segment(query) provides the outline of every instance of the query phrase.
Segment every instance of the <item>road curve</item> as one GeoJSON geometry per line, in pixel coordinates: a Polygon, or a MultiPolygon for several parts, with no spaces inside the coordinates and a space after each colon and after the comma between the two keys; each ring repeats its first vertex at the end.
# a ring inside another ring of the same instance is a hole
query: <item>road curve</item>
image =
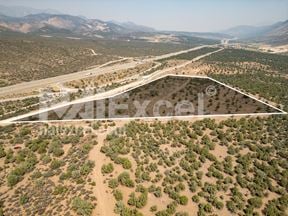
{"type": "Polygon", "coordinates": [[[177,66],[157,71],[147,76],[143,76],[141,79],[123,86],[104,92],[83,98],[78,99],[70,102],[66,102],[55,105],[51,107],[39,110],[33,111],[29,113],[7,119],[1,122],[0,120],[0,123],[5,123],[3,124],[11,123],[30,116],[33,115],[52,110],[66,106],[81,103],[90,101],[95,100],[99,100],[112,97],[122,93],[139,87],[152,82],[160,78],[166,76],[164,75],[174,70],[179,69],[188,65],[203,58],[221,51],[225,48],[221,48],[221,49],[199,56],[191,60],[177,66]]]}
{"type": "Polygon", "coordinates": [[[193,48],[185,50],[167,54],[150,58],[140,61],[135,61],[117,65],[106,66],[116,61],[108,62],[95,68],[74,73],[59,76],[38,80],[27,82],[20,83],[15,85],[0,88],[0,97],[4,97],[10,95],[22,93],[40,89],[45,88],[50,85],[58,83],[63,83],[90,77],[92,77],[103,74],[112,73],[119,70],[123,70],[135,67],[140,64],[151,61],[154,61],[174,56],[192,51],[200,49],[206,47],[212,47],[208,45],[204,45],[193,48]]]}

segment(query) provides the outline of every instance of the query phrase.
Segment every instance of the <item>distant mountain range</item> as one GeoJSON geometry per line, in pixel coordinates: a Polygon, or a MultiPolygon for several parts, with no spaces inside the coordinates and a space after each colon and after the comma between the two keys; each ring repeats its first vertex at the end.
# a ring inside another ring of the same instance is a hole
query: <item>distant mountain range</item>
{"type": "Polygon", "coordinates": [[[82,16],[65,15],[53,10],[41,10],[23,7],[10,7],[0,6],[0,32],[8,31],[28,34],[53,35],[64,35],[68,37],[87,37],[110,38],[115,39],[122,38],[129,39],[131,38],[151,41],[164,40],[172,40],[172,42],[179,42],[179,40],[185,40],[189,37],[217,40],[237,38],[238,40],[252,42],[260,42],[277,45],[288,44],[288,20],[284,22],[280,22],[273,25],[259,27],[249,26],[239,26],[217,33],[178,32],[176,31],[158,31],[152,28],[136,24],[132,22],[103,21],[96,19],[88,19],[82,16]]]}
{"type": "Polygon", "coordinates": [[[36,33],[47,34],[56,33],[60,31],[64,31],[68,34],[74,35],[96,37],[103,37],[107,36],[111,37],[131,33],[137,31],[141,31],[141,27],[136,25],[136,24],[128,26],[123,24],[124,25],[120,25],[110,22],[105,22],[100,20],[94,19],[88,19],[76,16],[66,15],[39,14],[38,14],[33,15],[29,15],[24,17],[11,17],[0,15],[0,26],[7,29],[11,31],[25,33],[36,33]]]}
{"type": "Polygon", "coordinates": [[[165,36],[175,36],[172,42],[176,42],[180,40],[186,40],[187,37],[193,37],[216,40],[220,40],[224,38],[231,38],[231,36],[220,33],[197,33],[187,32],[165,31],[158,31],[152,28],[141,25],[138,25],[132,22],[124,22],[124,23],[113,21],[107,21],[107,22],[96,19],[88,19],[83,17],[67,15],[49,14],[41,13],[43,14],[35,14],[22,17],[11,17],[3,15],[0,15],[0,31],[9,31],[23,33],[46,35],[65,34],[66,36],[89,37],[122,38],[136,38],[141,39],[154,37],[165,36]]]}
{"type": "Polygon", "coordinates": [[[197,34],[189,33],[165,32],[156,30],[152,28],[129,22],[122,23],[113,21],[103,21],[96,19],[88,19],[83,17],[67,15],[47,14],[35,14],[22,17],[12,17],[0,15],[0,32],[14,32],[28,34],[33,34],[45,36],[55,36],[81,38],[85,37],[94,38],[120,39],[123,40],[136,40],[152,42],[179,43],[190,43],[192,40],[205,43],[215,43],[225,36],[219,34],[215,34],[201,33],[197,34]]]}
{"type": "Polygon", "coordinates": [[[132,22],[121,22],[113,21],[109,21],[109,23],[112,23],[123,27],[127,29],[130,29],[131,31],[140,32],[155,32],[157,31],[153,28],[141,25],[138,25],[132,22]]]}
{"type": "Polygon", "coordinates": [[[254,26],[239,26],[223,31],[222,33],[230,35],[235,37],[241,40],[247,40],[251,41],[267,43],[272,44],[288,44],[288,20],[286,21],[277,23],[272,25],[256,27],[254,26]]]}
{"type": "Polygon", "coordinates": [[[23,17],[28,15],[45,13],[48,14],[60,14],[62,13],[56,10],[48,9],[43,9],[45,10],[31,8],[27,7],[19,6],[6,6],[0,5],[0,14],[5,16],[16,17],[23,17]]]}

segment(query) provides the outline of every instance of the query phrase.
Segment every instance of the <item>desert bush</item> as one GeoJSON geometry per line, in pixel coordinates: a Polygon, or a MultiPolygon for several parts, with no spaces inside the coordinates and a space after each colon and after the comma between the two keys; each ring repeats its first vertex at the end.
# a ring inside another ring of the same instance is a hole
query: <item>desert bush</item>
{"type": "Polygon", "coordinates": [[[157,211],[157,207],[158,206],[154,205],[150,207],[150,211],[152,212],[156,212],[157,211]]]}
{"type": "Polygon", "coordinates": [[[113,191],[114,199],[115,197],[116,201],[120,201],[123,200],[123,195],[121,191],[116,189],[116,190],[113,191]]]}
{"type": "Polygon", "coordinates": [[[94,161],[90,161],[90,160],[86,162],[80,167],[80,171],[81,175],[86,176],[92,171],[95,165],[95,162],[94,161]]]}
{"type": "Polygon", "coordinates": [[[53,193],[54,195],[65,194],[68,190],[68,188],[66,186],[62,185],[57,185],[54,189],[53,193]]]}
{"type": "Polygon", "coordinates": [[[192,197],[192,201],[196,203],[199,203],[200,199],[199,196],[195,195],[192,197]]]}
{"type": "Polygon", "coordinates": [[[129,205],[134,206],[137,208],[143,208],[147,203],[148,197],[148,193],[146,189],[145,191],[141,193],[137,198],[135,194],[135,193],[130,194],[128,202],[129,205]]]}
{"type": "Polygon", "coordinates": [[[179,199],[179,204],[183,205],[187,205],[188,201],[188,198],[185,196],[180,196],[179,199]]]}
{"type": "Polygon", "coordinates": [[[125,206],[123,202],[121,201],[120,201],[116,203],[116,206],[114,210],[115,213],[120,215],[121,216],[143,216],[143,214],[142,214],[138,211],[136,210],[138,209],[131,209],[125,206]]]}
{"type": "Polygon", "coordinates": [[[260,208],[262,205],[262,199],[259,197],[253,197],[249,199],[248,202],[252,207],[256,208],[260,208]]]}
{"type": "Polygon", "coordinates": [[[23,205],[29,202],[29,199],[27,195],[24,194],[20,196],[19,201],[20,205],[23,205]]]}
{"type": "Polygon", "coordinates": [[[2,158],[6,156],[6,153],[4,148],[1,144],[0,147],[0,158],[2,158]]]}
{"type": "Polygon", "coordinates": [[[130,179],[130,177],[129,173],[125,172],[121,173],[118,177],[118,182],[122,185],[128,187],[134,187],[134,183],[133,180],[130,179]]]}
{"type": "Polygon", "coordinates": [[[108,182],[108,186],[113,189],[117,188],[119,184],[117,179],[110,179],[108,182]]]}
{"type": "Polygon", "coordinates": [[[94,208],[93,204],[80,198],[81,197],[76,197],[72,199],[72,207],[77,214],[80,215],[86,216],[91,215],[94,208]]]}
{"type": "Polygon", "coordinates": [[[106,165],[104,164],[101,168],[101,170],[102,174],[109,174],[113,172],[114,170],[113,164],[111,163],[110,163],[106,165]]]}
{"type": "Polygon", "coordinates": [[[94,122],[92,125],[92,127],[94,130],[98,130],[101,126],[101,122],[97,121],[98,122],[94,122]]]}
{"type": "Polygon", "coordinates": [[[55,159],[55,160],[52,161],[50,165],[50,168],[53,170],[57,169],[64,165],[64,161],[55,159]]]}

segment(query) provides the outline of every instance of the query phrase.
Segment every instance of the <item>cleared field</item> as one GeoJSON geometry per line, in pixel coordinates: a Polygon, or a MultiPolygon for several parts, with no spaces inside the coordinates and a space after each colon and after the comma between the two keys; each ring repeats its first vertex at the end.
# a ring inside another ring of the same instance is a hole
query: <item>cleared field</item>
{"type": "Polygon", "coordinates": [[[181,116],[200,115],[246,114],[261,113],[281,113],[281,112],[265,104],[225,86],[220,84],[209,78],[173,76],[167,76],[150,83],[136,88],[124,93],[115,96],[111,98],[75,104],[35,115],[22,119],[21,121],[55,120],[95,119],[103,119],[143,117],[181,116]]]}

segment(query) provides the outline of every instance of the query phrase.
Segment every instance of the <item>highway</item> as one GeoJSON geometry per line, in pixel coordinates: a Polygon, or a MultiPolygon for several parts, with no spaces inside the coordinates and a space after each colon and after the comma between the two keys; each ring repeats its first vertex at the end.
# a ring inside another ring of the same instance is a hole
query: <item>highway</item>
{"type": "Polygon", "coordinates": [[[138,80],[123,86],[110,90],[106,92],[99,93],[94,95],[79,99],[76,100],[71,102],[66,102],[59,104],[55,105],[55,106],[35,111],[5,120],[1,123],[10,123],[16,121],[18,121],[29,116],[59,108],[65,106],[81,103],[90,101],[95,100],[100,100],[105,98],[109,98],[128,91],[139,87],[149,83],[162,77],[176,70],[186,66],[192,63],[215,53],[219,52],[223,50],[223,48],[220,49],[200,56],[199,56],[191,60],[177,66],[157,71],[147,76],[139,77],[139,79],[138,80]]]}
{"type": "Polygon", "coordinates": [[[140,64],[146,63],[150,61],[154,61],[167,58],[192,51],[194,51],[206,47],[214,47],[212,46],[205,45],[177,52],[167,54],[150,58],[145,59],[141,61],[133,61],[121,64],[106,66],[114,63],[120,60],[108,62],[95,68],[74,73],[59,76],[38,80],[27,82],[20,83],[15,85],[0,88],[0,97],[11,96],[11,95],[20,94],[27,92],[33,91],[33,90],[37,91],[37,90],[45,88],[51,85],[59,83],[61,84],[75,80],[97,76],[102,74],[106,74],[135,67],[140,64]]]}

